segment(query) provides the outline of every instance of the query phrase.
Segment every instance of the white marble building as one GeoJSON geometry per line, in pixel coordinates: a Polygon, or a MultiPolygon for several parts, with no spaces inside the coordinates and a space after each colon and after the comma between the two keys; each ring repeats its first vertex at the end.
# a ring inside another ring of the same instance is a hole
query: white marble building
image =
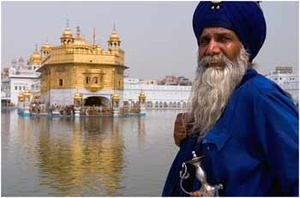
{"type": "Polygon", "coordinates": [[[15,60],[13,60],[12,65],[9,69],[9,71],[8,76],[6,76],[2,79],[1,80],[1,89],[3,94],[2,99],[5,93],[6,98],[10,98],[10,102],[17,106],[18,102],[18,96],[20,92],[24,92],[25,90],[29,90],[33,95],[37,94],[37,96],[40,92],[40,78],[39,80],[40,73],[35,71],[39,66],[40,65],[24,65],[24,61],[21,57],[18,62],[15,60]]]}
{"type": "Polygon", "coordinates": [[[299,75],[293,72],[293,71],[292,67],[276,67],[274,72],[272,72],[266,75],[266,77],[275,82],[284,90],[290,94],[295,104],[299,104],[299,75]]]}
{"type": "Polygon", "coordinates": [[[176,109],[182,109],[187,108],[188,102],[191,92],[191,86],[167,85],[159,85],[153,80],[153,84],[145,83],[135,78],[124,78],[124,92],[123,99],[125,103],[131,106],[135,105],[138,101],[138,97],[141,91],[145,92],[146,98],[146,108],[149,109],[153,108],[176,109]]]}

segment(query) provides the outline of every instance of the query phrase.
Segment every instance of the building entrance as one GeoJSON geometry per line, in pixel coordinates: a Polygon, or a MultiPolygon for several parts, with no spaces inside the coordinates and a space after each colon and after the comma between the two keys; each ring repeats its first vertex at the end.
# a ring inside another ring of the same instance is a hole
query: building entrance
{"type": "Polygon", "coordinates": [[[109,105],[109,99],[104,97],[98,96],[91,96],[93,97],[89,97],[85,99],[84,100],[84,106],[101,106],[108,107],[109,105]]]}

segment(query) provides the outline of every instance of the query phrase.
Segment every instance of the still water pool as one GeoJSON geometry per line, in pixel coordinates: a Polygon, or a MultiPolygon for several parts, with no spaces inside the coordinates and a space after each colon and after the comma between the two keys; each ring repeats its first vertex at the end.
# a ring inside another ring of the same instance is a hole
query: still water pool
{"type": "Polygon", "coordinates": [[[8,196],[113,196],[160,196],[169,167],[178,150],[173,141],[173,124],[177,113],[182,111],[168,110],[148,111],[146,116],[140,117],[135,116],[114,118],[110,117],[52,118],[46,117],[19,117],[16,110],[1,110],[2,160],[1,196],[8,196]]]}

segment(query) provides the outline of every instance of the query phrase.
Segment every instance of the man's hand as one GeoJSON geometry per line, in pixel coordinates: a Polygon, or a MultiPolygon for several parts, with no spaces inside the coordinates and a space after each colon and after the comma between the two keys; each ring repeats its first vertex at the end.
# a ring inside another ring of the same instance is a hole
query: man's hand
{"type": "Polygon", "coordinates": [[[187,133],[186,126],[184,120],[185,115],[186,117],[186,113],[179,113],[176,118],[174,128],[174,133],[173,135],[175,143],[178,146],[180,146],[181,141],[187,137],[187,133]]]}

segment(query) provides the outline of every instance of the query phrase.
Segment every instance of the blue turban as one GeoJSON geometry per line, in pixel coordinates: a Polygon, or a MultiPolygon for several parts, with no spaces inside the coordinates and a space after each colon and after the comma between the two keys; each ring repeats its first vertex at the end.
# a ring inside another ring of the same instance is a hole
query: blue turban
{"type": "Polygon", "coordinates": [[[250,61],[252,61],[258,53],[263,44],[266,37],[266,24],[264,16],[262,11],[258,3],[253,1],[245,2],[235,1],[237,2],[231,2],[227,1],[215,3],[206,1],[199,3],[194,13],[193,20],[193,27],[196,38],[199,45],[199,38],[204,28],[209,27],[222,27],[233,31],[236,33],[243,45],[246,50],[250,55],[250,61]]]}

